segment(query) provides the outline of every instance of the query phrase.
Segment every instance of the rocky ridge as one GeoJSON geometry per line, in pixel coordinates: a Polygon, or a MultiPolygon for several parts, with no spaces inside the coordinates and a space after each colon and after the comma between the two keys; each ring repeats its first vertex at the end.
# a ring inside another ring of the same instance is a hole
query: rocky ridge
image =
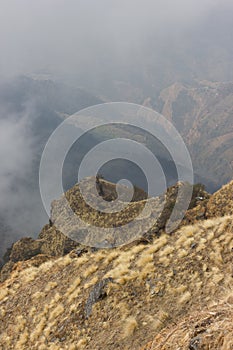
{"type": "MultiPolygon", "coordinates": [[[[140,242],[149,243],[153,238],[161,235],[164,230],[175,204],[179,187],[182,188],[183,184],[179,183],[170,187],[165,194],[155,198],[148,199],[149,203],[149,209],[146,217],[140,217],[140,213],[144,208],[147,195],[144,191],[136,187],[134,193],[131,203],[123,210],[115,214],[100,213],[93,209],[84,201],[78,184],[68,191],[60,199],[52,201],[50,223],[44,226],[37,239],[29,237],[25,237],[16,242],[6,253],[4,257],[5,264],[1,271],[1,278],[2,282],[8,276],[16,262],[27,260],[38,255],[42,255],[54,257],[59,257],[65,255],[75,248],[84,251],[89,251],[91,248],[92,231],[88,235],[86,225],[82,228],[82,222],[75,221],[67,215],[67,210],[66,202],[67,200],[75,214],[83,220],[95,226],[94,237],[95,247],[104,248],[106,242],[108,246],[121,245],[136,240],[140,242]],[[127,237],[127,230],[122,230],[124,236],[120,237],[118,242],[114,242],[111,236],[108,238],[102,235],[102,227],[115,227],[124,225],[134,219],[137,219],[136,233],[133,231],[135,238],[127,237]],[[145,223],[149,216],[156,219],[152,228],[144,235],[145,223]]],[[[205,212],[205,205],[210,197],[202,185],[195,185],[193,189],[193,194],[189,209],[180,225],[190,224],[206,217],[205,212]]],[[[101,178],[100,182],[103,190],[103,198],[107,203],[117,198],[116,185],[101,178]]],[[[92,178],[85,179],[85,187],[88,189],[91,185],[92,178]]],[[[127,198],[127,187],[122,186],[122,189],[127,198]]]]}

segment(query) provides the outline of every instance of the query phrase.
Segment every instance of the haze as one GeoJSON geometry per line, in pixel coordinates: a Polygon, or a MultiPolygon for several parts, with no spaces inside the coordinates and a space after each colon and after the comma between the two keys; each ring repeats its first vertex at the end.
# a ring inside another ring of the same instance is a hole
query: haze
{"type": "MultiPolygon", "coordinates": [[[[196,62],[185,63],[192,71],[193,75],[198,74],[196,65],[201,64],[200,59],[205,55],[211,56],[214,61],[220,65],[224,59],[232,54],[232,25],[231,16],[233,5],[230,0],[173,0],[160,1],[148,0],[144,1],[134,0],[101,0],[95,1],[85,0],[44,0],[40,1],[20,0],[0,0],[0,41],[1,45],[0,74],[5,76],[18,74],[41,73],[48,73],[86,85],[98,87],[111,79],[122,79],[126,73],[128,80],[134,75],[134,80],[141,79],[146,65],[148,70],[152,69],[154,85],[156,82],[156,74],[163,61],[171,60],[170,65],[174,66],[174,76],[179,68],[174,65],[170,55],[174,55],[174,60],[183,64],[184,56],[196,62]],[[221,49],[220,53],[215,51],[221,49]]],[[[221,74],[226,78],[230,76],[224,72],[224,67],[221,67],[221,74]]]]}

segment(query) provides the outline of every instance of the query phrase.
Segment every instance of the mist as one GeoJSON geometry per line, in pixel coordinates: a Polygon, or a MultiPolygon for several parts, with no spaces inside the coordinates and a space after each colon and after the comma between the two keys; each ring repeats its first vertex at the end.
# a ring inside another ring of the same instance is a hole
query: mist
{"type": "Polygon", "coordinates": [[[35,186],[35,182],[33,170],[38,150],[35,136],[33,135],[31,127],[33,122],[34,111],[32,106],[26,106],[21,112],[15,113],[6,109],[2,108],[0,112],[0,209],[1,239],[0,254],[3,254],[5,249],[12,243],[23,235],[36,237],[37,232],[45,222],[46,216],[40,200],[38,188],[35,186]]]}
{"type": "MultiPolygon", "coordinates": [[[[185,57],[189,60],[187,68],[193,71],[189,74],[195,76],[198,71],[195,66],[204,64],[200,61],[204,53],[219,64],[223,72],[214,75],[222,75],[223,79],[228,77],[221,65],[222,57],[215,53],[219,47],[224,57],[232,55],[232,24],[231,17],[233,6],[231,0],[176,0],[157,1],[149,0],[144,1],[134,0],[101,0],[96,2],[88,0],[50,0],[37,2],[26,0],[19,1],[15,0],[6,1],[0,0],[0,41],[1,45],[0,74],[5,76],[18,74],[45,73],[84,85],[97,89],[104,90],[104,85],[115,79],[120,81],[124,78],[129,81],[143,81],[143,76],[148,74],[145,69],[149,70],[154,84],[162,84],[157,76],[161,67],[169,68],[171,64],[175,76],[182,77],[178,63],[183,64],[185,57]]],[[[203,75],[209,76],[208,67],[202,67],[203,75]]]]}

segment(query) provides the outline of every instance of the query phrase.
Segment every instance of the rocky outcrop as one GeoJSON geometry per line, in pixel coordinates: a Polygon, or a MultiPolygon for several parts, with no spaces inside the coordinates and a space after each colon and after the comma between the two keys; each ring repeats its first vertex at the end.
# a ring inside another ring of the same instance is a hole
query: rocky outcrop
{"type": "Polygon", "coordinates": [[[225,216],[226,215],[233,215],[233,181],[231,181],[231,182],[221,188],[220,190],[213,194],[207,204],[207,210],[206,215],[208,218],[225,216]]]}
{"type": "Polygon", "coordinates": [[[88,299],[85,306],[85,314],[86,318],[89,318],[91,314],[93,305],[97,302],[104,299],[107,295],[106,290],[108,283],[113,282],[113,278],[109,277],[102,280],[95,284],[93,288],[90,292],[88,299]]]}
{"type": "Polygon", "coordinates": [[[5,256],[5,262],[6,262],[1,271],[1,281],[3,281],[7,278],[8,278],[10,274],[13,269],[16,262],[21,261],[29,260],[34,257],[40,254],[43,254],[43,240],[37,239],[39,240],[35,240],[29,237],[25,237],[14,243],[5,256]]]}
{"type": "Polygon", "coordinates": [[[38,239],[34,239],[30,237],[26,237],[21,239],[12,245],[5,257],[5,263],[1,271],[1,282],[8,278],[10,274],[14,267],[14,264],[20,261],[30,260],[38,255],[42,256],[57,257],[63,256],[80,245],[77,242],[73,241],[57,230],[54,226],[46,225],[43,229],[39,235],[38,239]]]}
{"type": "MultiPolygon", "coordinates": [[[[148,199],[149,207],[148,215],[152,217],[158,217],[153,226],[145,233],[145,224],[148,218],[139,215],[146,203],[146,195],[144,191],[136,188],[132,201],[125,210],[115,214],[109,214],[97,212],[84,201],[78,184],[71,189],[61,198],[52,203],[50,224],[46,225],[42,230],[37,239],[27,238],[23,238],[11,246],[5,258],[6,267],[2,269],[1,278],[2,281],[8,277],[16,262],[28,260],[39,254],[54,257],[59,257],[64,255],[77,248],[88,251],[90,246],[104,248],[106,243],[112,242],[112,246],[126,244],[130,243],[135,244],[142,243],[146,244],[153,240],[153,238],[163,234],[165,227],[177,200],[178,190],[184,188],[187,184],[178,183],[169,188],[166,193],[162,196],[155,198],[148,199]],[[107,238],[102,235],[102,227],[115,227],[124,225],[134,219],[137,220],[136,231],[132,240],[126,229],[119,238],[123,241],[112,241],[112,237],[107,238]],[[92,244],[92,230],[89,234],[87,226],[83,227],[83,223],[71,221],[67,213],[66,200],[77,217],[95,226],[94,239],[95,244],[92,244]]],[[[193,193],[189,208],[181,224],[182,225],[194,223],[199,220],[205,219],[206,204],[210,196],[204,189],[202,185],[198,184],[193,187],[193,193]]],[[[107,203],[117,198],[116,185],[100,178],[99,183],[101,187],[103,197],[107,203]]],[[[87,190],[92,178],[88,178],[85,183],[87,190]]],[[[124,192],[127,196],[127,188],[124,188],[124,192]]]]}

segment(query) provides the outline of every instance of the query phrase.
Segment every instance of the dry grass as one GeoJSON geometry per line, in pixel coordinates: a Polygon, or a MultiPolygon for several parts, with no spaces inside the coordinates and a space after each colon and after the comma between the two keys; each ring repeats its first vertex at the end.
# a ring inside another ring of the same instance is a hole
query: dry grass
{"type": "MultiPolygon", "coordinates": [[[[185,226],[170,236],[164,234],[149,245],[131,246],[125,250],[119,248],[112,250],[101,250],[78,257],[74,254],[44,263],[38,267],[22,268],[22,264],[18,263],[10,278],[0,286],[0,313],[1,317],[0,328],[0,349],[28,349],[33,350],[42,349],[75,349],[98,350],[103,349],[112,350],[116,348],[138,350],[160,331],[196,309],[200,309],[216,300],[226,293],[232,285],[232,252],[233,242],[232,217],[225,217],[209,220],[194,226],[185,226]],[[106,289],[106,297],[94,305],[91,316],[85,320],[84,308],[90,292],[96,283],[107,277],[112,277],[114,281],[106,289]]],[[[227,349],[231,341],[227,332],[221,349],[227,349]]],[[[165,341],[169,331],[160,332],[161,341],[165,341]]],[[[223,326],[224,319],[217,318],[216,327],[223,326]]]]}
{"type": "Polygon", "coordinates": [[[123,325],[123,338],[126,338],[132,336],[138,327],[138,324],[136,318],[132,316],[130,316],[130,317],[126,319],[123,325]]]}
{"type": "Polygon", "coordinates": [[[165,329],[155,337],[156,338],[141,350],[161,350],[196,349],[233,350],[233,304],[229,303],[229,299],[232,303],[233,299],[228,298],[225,302],[216,305],[209,309],[204,311],[200,310],[197,312],[191,313],[191,315],[187,316],[176,325],[165,329]]]}

